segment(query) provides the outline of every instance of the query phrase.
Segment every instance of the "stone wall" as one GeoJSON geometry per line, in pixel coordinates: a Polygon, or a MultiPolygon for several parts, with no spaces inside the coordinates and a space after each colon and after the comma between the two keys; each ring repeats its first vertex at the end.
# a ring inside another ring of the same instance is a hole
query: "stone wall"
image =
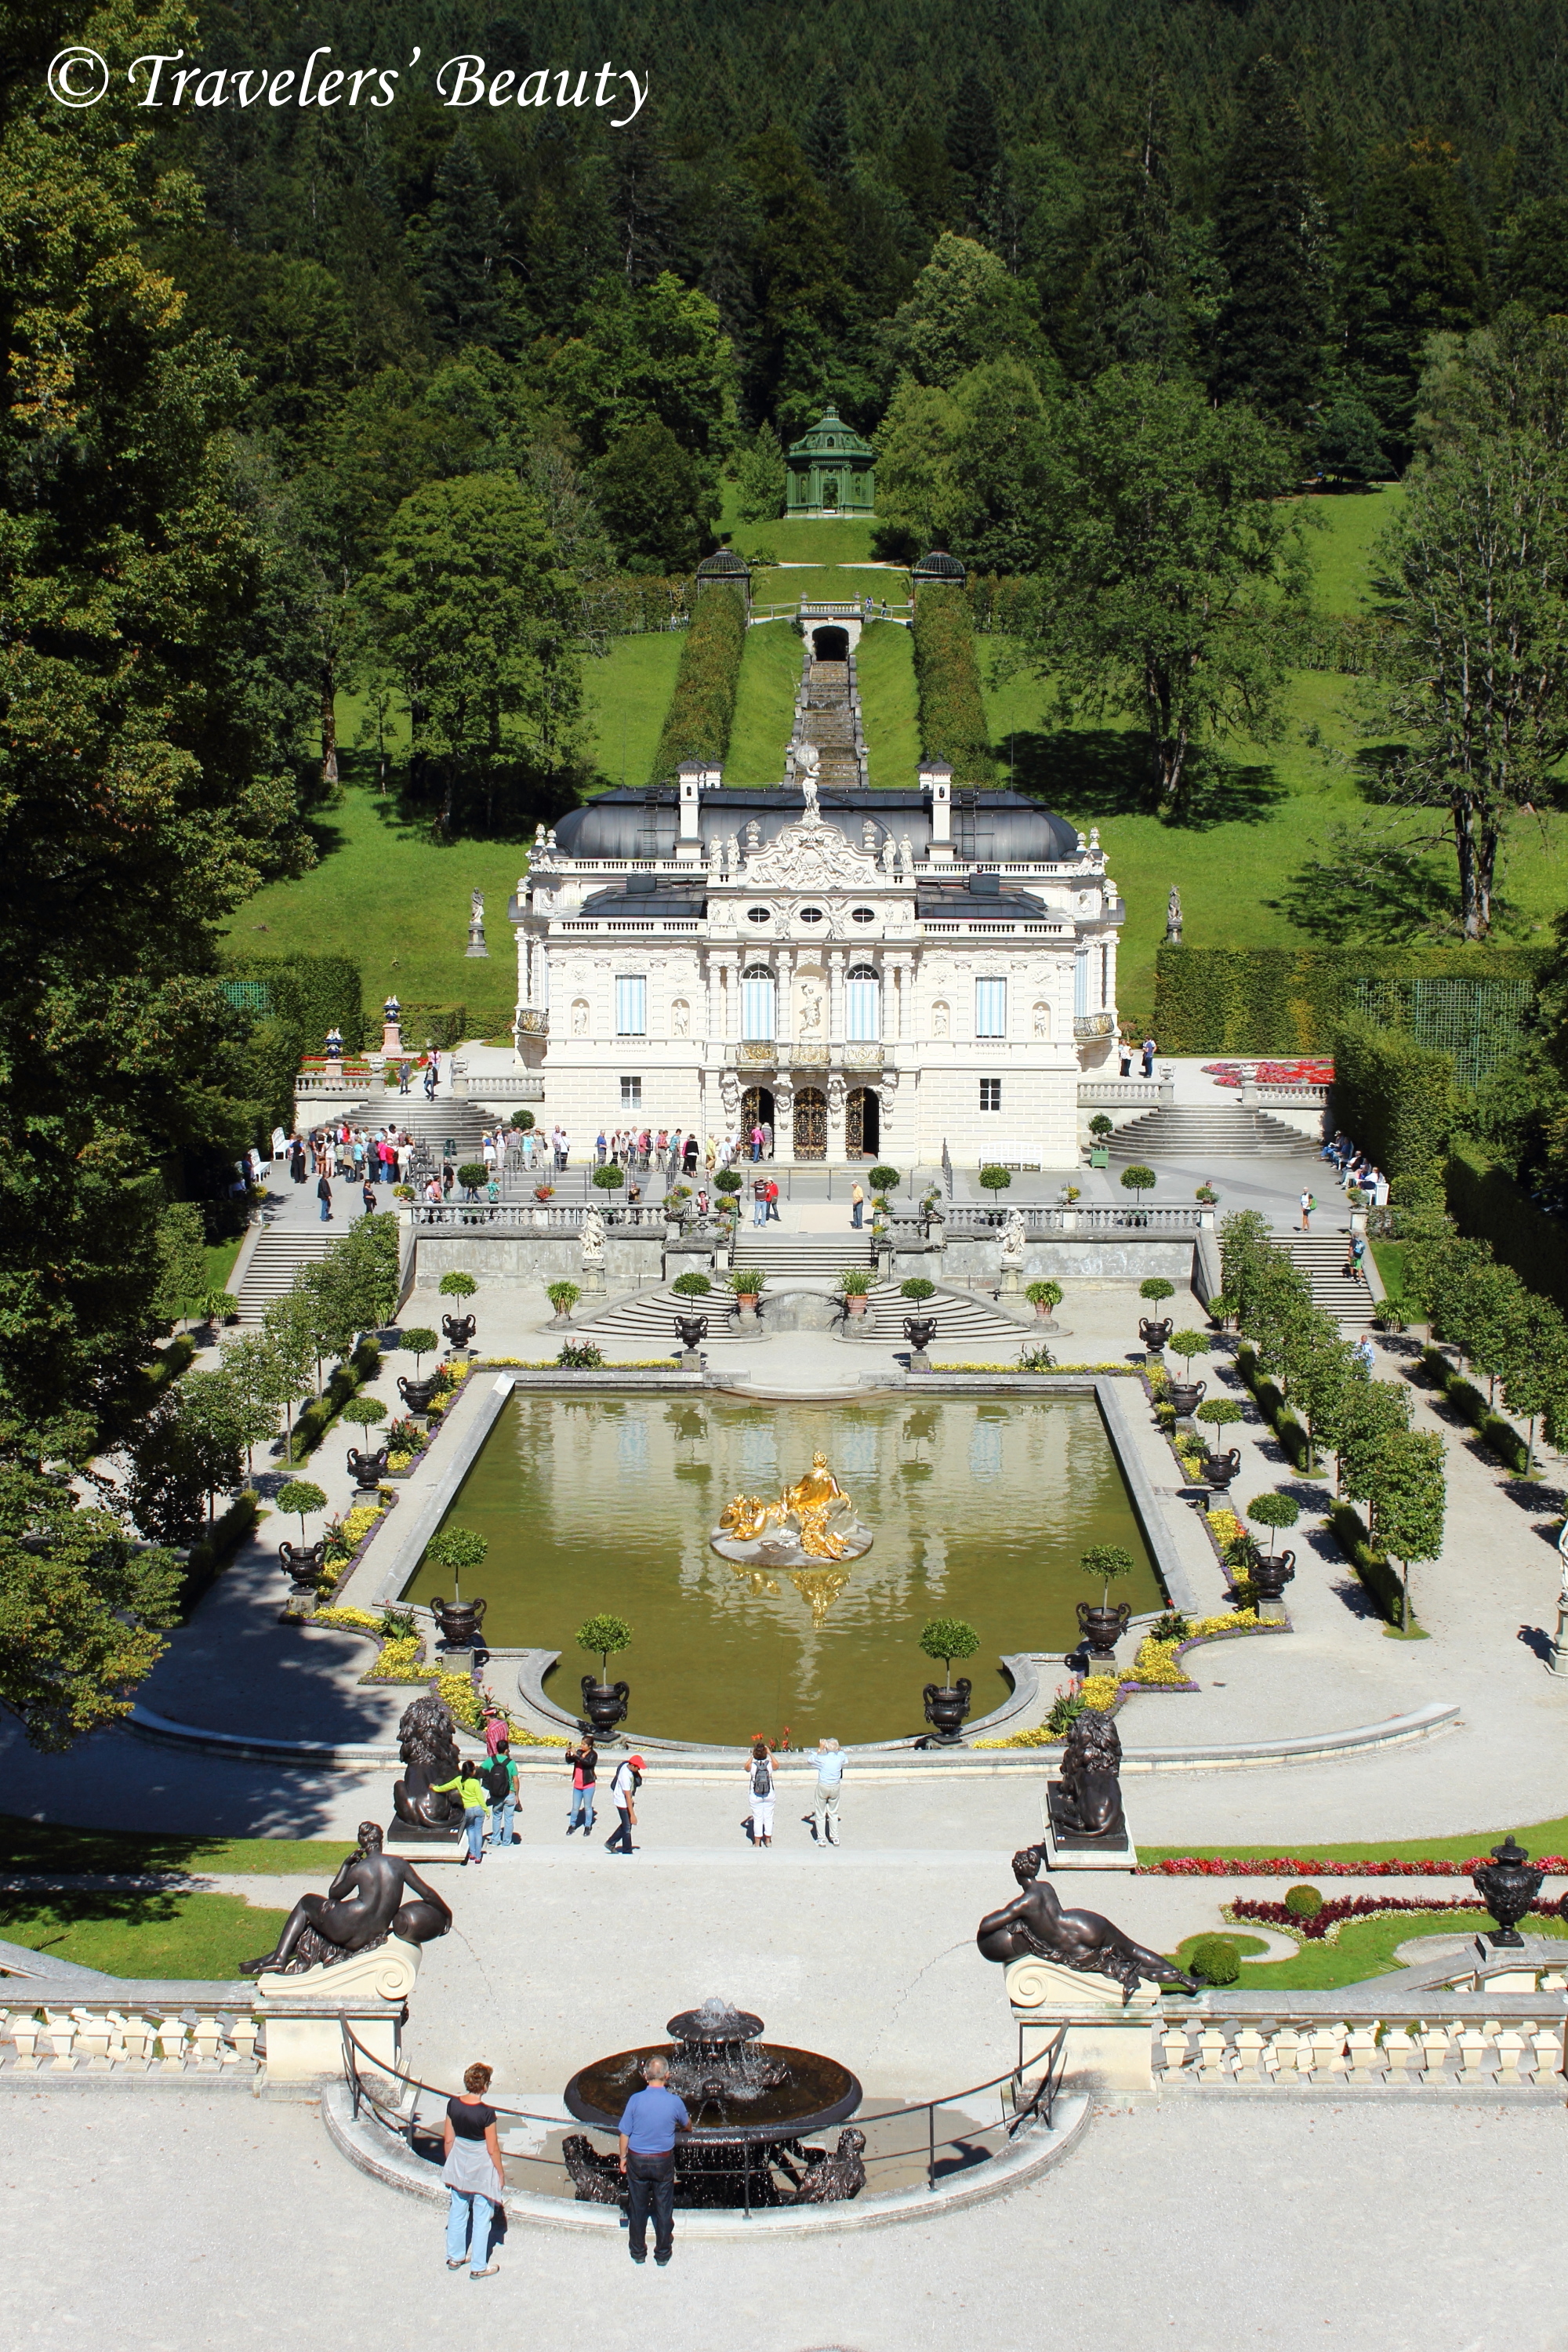
{"type": "MultiPolygon", "coordinates": [[[[445,1273],[469,1271],[483,1287],[521,1288],[583,1279],[582,1247],[576,1234],[483,1232],[468,1229],[451,1233],[421,1233],[416,1235],[414,1285],[419,1288],[435,1288],[445,1273]]],[[[663,1231],[659,1228],[624,1234],[612,1227],[606,1234],[605,1276],[606,1291],[617,1293],[658,1286],[663,1277],[663,1231]]]]}
{"type": "MultiPolygon", "coordinates": [[[[1191,1281],[1194,1268],[1194,1240],[1189,1235],[1129,1231],[1110,1234],[1059,1235],[1026,1241],[1022,1274],[1024,1284],[1038,1279],[1069,1280],[1080,1286],[1134,1286],[1150,1276],[1162,1276],[1183,1287],[1191,1281]]],[[[906,1272],[973,1287],[994,1286],[1000,1276],[1000,1236],[996,1230],[972,1235],[950,1235],[940,1262],[910,1256],[906,1269],[902,1253],[895,1255],[895,1272],[900,1280],[906,1272]]]]}

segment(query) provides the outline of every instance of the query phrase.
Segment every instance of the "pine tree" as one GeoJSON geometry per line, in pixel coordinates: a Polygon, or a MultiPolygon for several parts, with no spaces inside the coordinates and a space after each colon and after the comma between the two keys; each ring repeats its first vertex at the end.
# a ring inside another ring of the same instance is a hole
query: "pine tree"
{"type": "Polygon", "coordinates": [[[1313,248],[1313,197],[1304,123],[1284,76],[1274,59],[1265,56],[1251,68],[1241,86],[1237,129],[1221,178],[1215,214],[1216,245],[1230,287],[1216,326],[1213,384],[1218,398],[1240,400],[1292,428],[1303,425],[1314,394],[1323,325],[1313,248]]]}
{"type": "Polygon", "coordinates": [[[946,150],[963,199],[965,222],[970,233],[979,235],[989,215],[989,198],[1002,152],[994,93],[972,66],[960,82],[947,125],[946,150]]]}
{"type": "Polygon", "coordinates": [[[828,75],[808,121],[804,141],[805,153],[813,172],[831,197],[838,195],[847,185],[851,170],[849,132],[842,80],[836,64],[829,66],[828,75]]]}
{"type": "Polygon", "coordinates": [[[500,204],[466,130],[457,132],[437,171],[422,274],[427,303],[442,339],[453,344],[483,343],[505,347],[510,340],[510,313],[500,204]]]}

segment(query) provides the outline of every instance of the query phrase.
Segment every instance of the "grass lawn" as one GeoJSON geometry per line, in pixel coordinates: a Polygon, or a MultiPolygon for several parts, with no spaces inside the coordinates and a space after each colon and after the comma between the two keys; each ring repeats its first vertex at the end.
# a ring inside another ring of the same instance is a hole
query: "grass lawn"
{"type": "MultiPolygon", "coordinates": [[[[1303,1941],[1290,1958],[1244,1964],[1236,1990],[1338,1990],[1405,1966],[1394,1957],[1399,1947],[1424,1935],[1472,1934],[1491,1927],[1490,1916],[1477,1907],[1439,1913],[1407,1913],[1344,1922],[1335,1941],[1303,1941]]],[[[1555,1916],[1531,1916],[1522,1925],[1530,1935],[1568,1936],[1568,1925],[1555,1916]]],[[[1264,1948],[1256,1937],[1227,1927],[1219,1930],[1242,1951],[1264,1948]]],[[[1175,1957],[1185,1966],[1197,1937],[1184,1940],[1175,1957]]]]}
{"type": "Polygon", "coordinates": [[[726,782],[738,785],[776,785],[783,780],[784,751],[793,730],[795,698],[801,676],[802,641],[785,621],[780,620],[750,628],[746,635],[733,724],[723,772],[726,782]]]}
{"type": "Polygon", "coordinates": [[[205,1245],[205,1280],[209,1287],[225,1288],[244,1236],[236,1234],[233,1238],[205,1245]]]}
{"type": "Polygon", "coordinates": [[[1300,1856],[1304,1862],[1351,1863],[1375,1861],[1440,1861],[1461,1863],[1484,1854],[1511,1832],[1533,1855],[1568,1853],[1568,1816],[1531,1824],[1486,1828],[1446,1837],[1341,1844],[1309,1842],[1291,1844],[1160,1847],[1140,1848],[1140,1861],[1148,1865],[1177,1858],[1265,1860],[1290,1853],[1300,1856]]]}
{"type": "Polygon", "coordinates": [[[44,1871],[54,1874],[141,1874],[159,1873],[290,1874],[321,1874],[328,1880],[353,1848],[352,1841],[211,1838],[203,1836],[115,1832],[35,1822],[25,1817],[0,1815],[0,1869],[9,1873],[44,1871]]]}
{"type": "Polygon", "coordinates": [[[16,1893],[0,1897],[0,1939],[121,1978],[224,1980],[237,1977],[243,1963],[272,1947],[288,1916],[287,1908],[256,1908],[236,1894],[87,1892],[53,1892],[35,1899],[16,1893]]]}
{"type": "Polygon", "coordinates": [[[600,785],[642,788],[651,781],[654,761],[685,642],[684,632],[667,631],[615,638],[606,653],[584,664],[584,706],[589,726],[589,754],[600,785]]]}
{"type": "Polygon", "coordinates": [[[871,541],[876,525],[870,521],[858,520],[834,520],[805,519],[753,524],[734,523],[731,533],[734,548],[750,562],[759,551],[780,562],[824,564],[865,563],[872,561],[871,541]]]}
{"type": "Polygon", "coordinates": [[[911,633],[896,622],[877,622],[862,631],[858,650],[857,667],[868,753],[868,781],[876,788],[913,785],[921,752],[911,633]]]}
{"type": "Polygon", "coordinates": [[[1303,502],[1310,516],[1317,520],[1307,540],[1315,576],[1315,600],[1323,613],[1345,615],[1368,609],[1372,601],[1372,548],[1378,536],[1394,520],[1405,495],[1402,487],[1392,485],[1369,492],[1319,496],[1303,502]]]}

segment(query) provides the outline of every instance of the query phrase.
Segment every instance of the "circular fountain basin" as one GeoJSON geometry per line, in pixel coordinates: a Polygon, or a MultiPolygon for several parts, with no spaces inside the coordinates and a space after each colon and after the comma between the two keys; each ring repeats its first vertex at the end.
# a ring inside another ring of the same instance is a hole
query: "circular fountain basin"
{"type": "MultiPolygon", "coordinates": [[[[679,2090],[693,2121],[690,2140],[696,2144],[795,2139],[844,2122],[856,2114],[864,2095],[858,2079],[838,2062],[815,2053],[747,2038],[747,2047],[767,2074],[782,2073],[782,2078],[748,2095],[728,2087],[708,2097],[689,2089],[679,2090]]],[[[626,2101],[645,2085],[643,2064],[653,2056],[665,2059],[674,2069],[692,2058],[691,2042],[654,2043],[616,2053],[581,2069],[567,2084],[563,2095],[566,2107],[578,2121],[607,2130],[616,2130],[626,2101]]]]}

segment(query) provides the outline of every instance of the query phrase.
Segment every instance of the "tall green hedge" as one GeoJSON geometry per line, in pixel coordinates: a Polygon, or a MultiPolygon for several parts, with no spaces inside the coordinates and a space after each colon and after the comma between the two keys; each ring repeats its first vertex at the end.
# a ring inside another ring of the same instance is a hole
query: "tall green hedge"
{"type": "Polygon", "coordinates": [[[1358,1016],[1342,1020],[1333,1038],[1334,1066],[1333,1109],[1336,1121],[1389,1177],[1395,1202],[1402,1207],[1445,1201],[1447,1158],[1456,1118],[1456,1092],[1451,1057],[1416,1044],[1398,1030],[1384,1028],[1358,1016]]]}
{"type": "Polygon", "coordinates": [[[1505,1170],[1489,1165],[1462,1148],[1451,1151],[1447,1167],[1447,1193],[1448,1209],[1464,1233],[1489,1241],[1497,1258],[1568,1314],[1568,1227],[1537,1209],[1505,1170]]]}
{"type": "Polygon", "coordinates": [[[250,953],[226,959],[221,971],[226,992],[241,1010],[252,1013],[258,1020],[275,1019],[300,1038],[300,1053],[321,1053],[328,1032],[336,1025],[349,1052],[360,1052],[364,1043],[361,971],[354,960],[342,955],[291,955],[284,959],[250,953]]]}
{"type": "Polygon", "coordinates": [[[917,592],[912,628],[913,654],[919,699],[921,740],[924,756],[950,762],[955,784],[991,785],[995,781],[968,604],[962,588],[926,585],[917,592]]]}
{"type": "Polygon", "coordinates": [[[660,632],[686,618],[691,608],[694,583],[690,575],[660,576],[619,575],[593,583],[583,593],[584,624],[590,635],[614,635],[660,632]]]}
{"type": "Polygon", "coordinates": [[[1543,958],[1537,950],[1303,948],[1245,949],[1162,946],[1157,954],[1153,1031],[1165,1053],[1287,1056],[1331,1051],[1336,1024],[1353,1007],[1355,982],[1448,977],[1487,980],[1518,976],[1534,982],[1543,958]]]}
{"type": "Polygon", "coordinates": [[[682,762],[694,760],[721,764],[728,749],[747,626],[744,596],[740,589],[716,583],[706,587],[698,597],[685,641],[674,691],[655,758],[653,782],[669,782],[682,762]]]}

